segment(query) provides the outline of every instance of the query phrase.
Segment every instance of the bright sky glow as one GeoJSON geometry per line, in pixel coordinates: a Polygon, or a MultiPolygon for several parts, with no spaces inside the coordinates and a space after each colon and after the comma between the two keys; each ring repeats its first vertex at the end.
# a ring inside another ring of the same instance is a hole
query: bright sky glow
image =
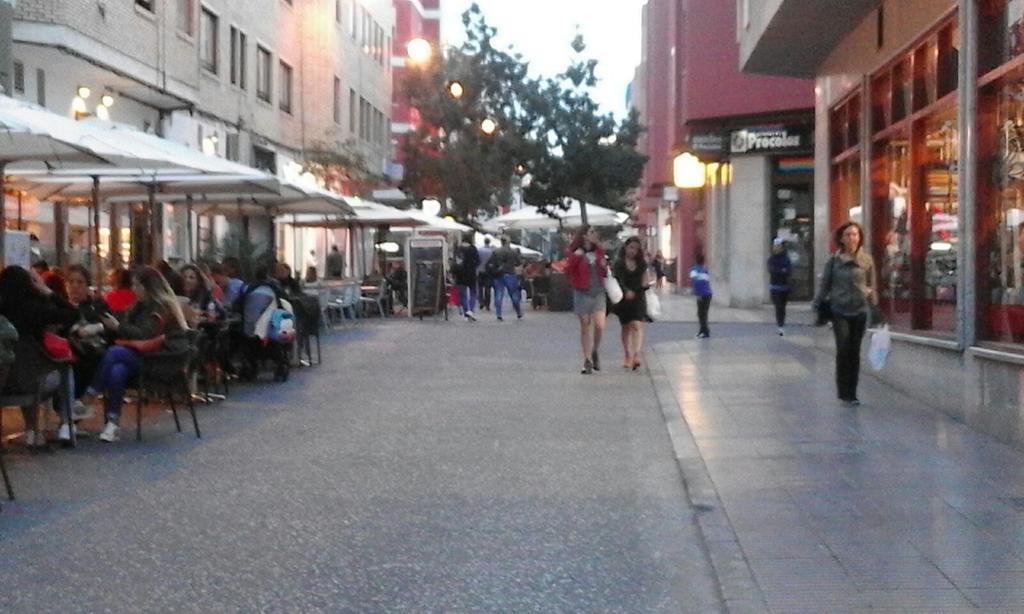
{"type": "MultiPolygon", "coordinates": [[[[621,118],[626,111],[626,91],[641,57],[641,10],[644,0],[477,0],[489,24],[497,29],[500,44],[513,46],[530,62],[533,73],[549,76],[562,71],[568,64],[573,54],[570,45],[578,26],[588,46],[584,56],[598,60],[598,76],[601,80],[593,94],[604,112],[609,110],[621,118]]],[[[463,41],[462,14],[474,0],[442,0],[442,35],[448,45],[457,46],[463,41]]]]}

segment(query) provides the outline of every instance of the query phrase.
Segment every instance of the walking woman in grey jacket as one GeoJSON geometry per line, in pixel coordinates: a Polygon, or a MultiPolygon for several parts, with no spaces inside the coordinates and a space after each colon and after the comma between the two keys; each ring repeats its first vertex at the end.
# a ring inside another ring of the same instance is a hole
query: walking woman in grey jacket
{"type": "Polygon", "coordinates": [[[819,311],[827,304],[830,308],[836,347],[836,379],[839,399],[845,404],[853,406],[860,404],[857,395],[860,361],[860,348],[872,309],[877,306],[877,283],[875,267],[871,256],[863,248],[863,228],[853,221],[840,225],[836,230],[833,237],[839,249],[826,262],[819,291],[814,302],[819,311]]]}

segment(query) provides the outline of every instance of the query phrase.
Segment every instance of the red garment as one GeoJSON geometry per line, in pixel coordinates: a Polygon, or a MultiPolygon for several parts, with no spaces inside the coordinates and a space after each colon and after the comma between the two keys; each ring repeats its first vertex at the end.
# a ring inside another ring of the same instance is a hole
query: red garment
{"type": "Polygon", "coordinates": [[[118,288],[106,293],[103,298],[112,311],[116,313],[126,312],[135,303],[136,299],[134,291],[128,288],[118,288]]]}
{"type": "MultiPolygon", "coordinates": [[[[573,288],[578,290],[585,291],[589,288],[590,280],[589,264],[585,254],[581,256],[567,250],[567,260],[566,273],[573,288]]],[[[606,276],[607,268],[604,251],[600,247],[596,247],[594,251],[596,259],[597,272],[599,279],[603,281],[606,276]]]]}
{"type": "Polygon", "coordinates": [[[216,301],[223,304],[224,294],[223,290],[217,283],[213,284],[210,290],[211,294],[216,301]]]}

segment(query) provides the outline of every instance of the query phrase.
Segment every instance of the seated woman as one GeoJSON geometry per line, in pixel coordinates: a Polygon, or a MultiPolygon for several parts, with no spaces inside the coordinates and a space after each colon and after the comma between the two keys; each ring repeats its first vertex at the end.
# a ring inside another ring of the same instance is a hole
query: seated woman
{"type": "MultiPolygon", "coordinates": [[[[42,280],[36,272],[12,265],[0,272],[0,314],[7,318],[22,337],[34,340],[41,348],[44,333],[51,328],[68,328],[78,320],[78,311],[52,291],[42,280]]],[[[28,360],[19,355],[12,367],[6,386],[12,393],[31,394],[40,388],[44,397],[51,396],[60,386],[60,373],[55,370],[43,374],[43,379],[40,384],[37,361],[28,360]]],[[[40,447],[46,445],[38,406],[21,407],[25,424],[25,442],[30,447],[40,447]]],[[[71,432],[68,424],[62,424],[61,435],[71,432]]]]}
{"type": "Polygon", "coordinates": [[[124,268],[115,268],[110,275],[110,281],[112,289],[103,296],[103,299],[113,313],[118,314],[122,314],[127,312],[135,302],[135,295],[131,288],[131,275],[128,269],[124,268]]]}
{"type": "MultiPolygon", "coordinates": [[[[161,274],[155,268],[144,266],[136,269],[132,276],[132,288],[137,300],[121,322],[107,313],[100,316],[105,329],[118,339],[133,340],[148,340],[165,334],[164,350],[177,351],[187,342],[184,333],[188,328],[178,300],[161,274]]],[[[130,380],[138,374],[140,366],[140,356],[137,351],[128,347],[116,345],[109,348],[101,360],[93,380],[86,392],[87,399],[91,400],[101,393],[105,394],[105,410],[106,424],[99,440],[106,442],[118,441],[119,423],[125,390],[130,380]]]]}
{"type": "Polygon", "coordinates": [[[195,264],[186,264],[179,269],[184,291],[181,296],[187,299],[187,303],[182,305],[186,320],[193,329],[203,318],[210,318],[210,313],[215,321],[222,313],[222,309],[219,303],[213,296],[200,269],[195,264]]]}
{"type": "Polygon", "coordinates": [[[70,329],[69,339],[76,358],[73,364],[74,379],[73,404],[73,415],[76,419],[84,419],[92,416],[92,407],[86,405],[80,400],[85,393],[87,385],[91,382],[101,359],[107,348],[109,341],[101,316],[112,312],[109,306],[91,291],[91,275],[87,268],[80,265],[73,265],[67,268],[67,287],[69,303],[78,310],[79,319],[70,329]]]}
{"type": "Polygon", "coordinates": [[[275,376],[279,379],[284,379],[287,375],[287,352],[276,344],[265,345],[256,334],[256,324],[266,309],[283,295],[275,280],[271,280],[267,266],[260,266],[255,271],[253,283],[246,287],[239,299],[242,311],[242,332],[243,338],[242,347],[244,367],[240,377],[244,380],[252,381],[257,377],[260,358],[270,357],[276,364],[275,376]]]}
{"type": "Polygon", "coordinates": [[[293,275],[291,268],[287,263],[279,262],[274,265],[274,278],[285,295],[292,296],[297,296],[302,295],[302,290],[298,281],[293,275]]]}

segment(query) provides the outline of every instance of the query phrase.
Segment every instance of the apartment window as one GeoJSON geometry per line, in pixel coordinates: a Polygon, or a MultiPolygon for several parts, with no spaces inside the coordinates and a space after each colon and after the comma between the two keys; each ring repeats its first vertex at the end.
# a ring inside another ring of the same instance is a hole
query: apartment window
{"type": "Polygon", "coordinates": [[[271,101],[272,85],[272,59],[271,52],[261,46],[257,46],[257,97],[262,100],[269,103],[271,101]]]}
{"type": "Polygon", "coordinates": [[[335,0],[335,20],[337,24],[340,24],[342,20],[342,7],[341,0],[335,0]]]}
{"type": "Polygon", "coordinates": [[[341,79],[335,75],[333,83],[333,120],[336,125],[341,123],[341,95],[342,90],[341,85],[341,79]]]}
{"type": "Polygon", "coordinates": [[[194,0],[177,0],[177,26],[180,31],[190,36],[194,35],[194,0]]]}
{"type": "Polygon", "coordinates": [[[291,66],[283,61],[279,61],[280,73],[280,93],[279,108],[286,113],[292,113],[292,96],[293,70],[291,66]]]}
{"type": "Polygon", "coordinates": [[[24,67],[23,63],[19,62],[14,62],[14,83],[13,85],[15,93],[24,94],[25,90],[24,67]]]}
{"type": "Polygon", "coordinates": [[[349,94],[349,132],[354,134],[356,129],[357,119],[356,94],[354,90],[350,89],[349,94]]]}
{"type": "Polygon", "coordinates": [[[135,5],[138,7],[150,12],[153,12],[154,6],[154,0],[135,0],[135,5]]]}
{"type": "Polygon", "coordinates": [[[201,64],[203,68],[213,73],[218,73],[219,21],[219,17],[204,7],[201,13],[201,64]]]}
{"type": "Polygon", "coordinates": [[[46,77],[44,69],[37,69],[36,74],[37,105],[45,106],[46,102],[46,77]]]}
{"type": "Polygon", "coordinates": [[[246,89],[246,74],[247,64],[246,60],[247,48],[247,37],[245,33],[233,26],[230,29],[230,82],[242,89],[246,89]]]}
{"type": "Polygon", "coordinates": [[[356,0],[349,0],[349,24],[350,36],[353,40],[357,40],[357,27],[358,5],[356,0]]]}
{"type": "Polygon", "coordinates": [[[240,142],[238,133],[228,133],[226,136],[226,158],[231,161],[238,162],[240,161],[240,142]]]}

